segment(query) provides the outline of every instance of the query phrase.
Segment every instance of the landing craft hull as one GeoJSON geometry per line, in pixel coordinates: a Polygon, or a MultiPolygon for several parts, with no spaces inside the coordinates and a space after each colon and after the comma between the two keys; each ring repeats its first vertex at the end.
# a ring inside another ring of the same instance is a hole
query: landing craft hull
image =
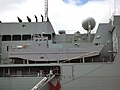
{"type": "MultiPolygon", "coordinates": [[[[85,68],[84,65],[80,66],[76,65],[73,67],[76,67],[72,70],[74,70],[73,79],[72,77],[70,81],[69,81],[64,78],[63,79],[64,82],[62,90],[75,90],[73,89],[78,90],[119,90],[120,88],[119,83],[120,85],[120,71],[119,73],[120,64],[107,64],[101,65],[103,64],[99,65],[101,64],[92,65],[93,64],[89,65],[85,65],[85,68]],[[97,65],[99,66],[96,66],[97,65]],[[88,69],[90,70],[87,70],[88,69]]],[[[70,78],[69,76],[68,78],[70,78]]]]}
{"type": "MultiPolygon", "coordinates": [[[[108,63],[104,63],[98,64],[100,63],[95,63],[77,64],[68,63],[64,64],[59,64],[61,68],[60,81],[61,88],[60,90],[93,90],[119,90],[120,88],[120,71],[119,73],[120,64],[115,63],[111,63],[107,62],[108,63]]],[[[0,90],[31,90],[32,87],[40,81],[43,77],[3,77],[1,78],[0,79],[0,90]]],[[[41,90],[49,90],[49,83],[48,83],[44,86],[43,86],[41,90]]],[[[58,77],[51,80],[56,86],[56,84],[58,77]]]]}

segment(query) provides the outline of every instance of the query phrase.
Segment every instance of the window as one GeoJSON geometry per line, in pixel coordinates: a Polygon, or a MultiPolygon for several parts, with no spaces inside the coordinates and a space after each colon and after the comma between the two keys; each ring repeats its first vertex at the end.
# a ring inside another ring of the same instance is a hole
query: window
{"type": "Polygon", "coordinates": [[[13,35],[12,38],[13,41],[21,41],[21,35],[13,35]]]}
{"type": "Polygon", "coordinates": [[[11,35],[2,35],[2,41],[11,41],[11,35]]]}
{"type": "Polygon", "coordinates": [[[44,59],[44,57],[40,57],[40,59],[44,59]]]}
{"type": "Polygon", "coordinates": [[[38,39],[35,39],[35,41],[38,41],[38,39]]]}
{"type": "Polygon", "coordinates": [[[47,39],[43,39],[43,41],[47,41],[47,39]]]}
{"type": "Polygon", "coordinates": [[[22,40],[31,40],[31,35],[27,34],[26,35],[22,35],[22,40]]]}
{"type": "Polygon", "coordinates": [[[44,37],[48,37],[48,40],[51,40],[51,34],[43,34],[44,37]]]}
{"type": "Polygon", "coordinates": [[[42,41],[42,39],[39,39],[39,41],[42,41]]]}
{"type": "Polygon", "coordinates": [[[33,37],[40,38],[41,36],[41,34],[34,34],[33,37]]]}
{"type": "Polygon", "coordinates": [[[100,43],[95,43],[96,46],[100,45],[100,43]]]}

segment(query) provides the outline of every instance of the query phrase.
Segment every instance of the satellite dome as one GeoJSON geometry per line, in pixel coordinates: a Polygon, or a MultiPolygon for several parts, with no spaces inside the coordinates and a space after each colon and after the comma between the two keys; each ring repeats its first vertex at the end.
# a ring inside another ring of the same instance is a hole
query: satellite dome
{"type": "Polygon", "coordinates": [[[76,33],[75,31],[75,36],[78,37],[80,36],[80,32],[78,30],[76,33]]]}
{"type": "Polygon", "coordinates": [[[92,27],[90,27],[92,31],[93,29],[94,28],[96,24],[95,20],[91,17],[90,17],[88,18],[84,20],[83,19],[82,26],[83,28],[88,31],[89,29],[89,25],[92,27]]]}
{"type": "Polygon", "coordinates": [[[65,30],[61,30],[60,29],[59,34],[65,34],[65,30]]]}

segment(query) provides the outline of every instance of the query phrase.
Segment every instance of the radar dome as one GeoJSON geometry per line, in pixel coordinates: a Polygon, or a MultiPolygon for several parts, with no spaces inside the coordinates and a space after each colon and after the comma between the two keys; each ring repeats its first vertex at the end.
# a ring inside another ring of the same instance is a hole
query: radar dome
{"type": "Polygon", "coordinates": [[[65,30],[61,30],[60,29],[59,34],[65,34],[65,30]]]}
{"type": "Polygon", "coordinates": [[[83,28],[88,31],[90,29],[91,30],[95,27],[96,23],[94,19],[91,17],[88,18],[84,20],[83,19],[82,26],[83,28]]]}

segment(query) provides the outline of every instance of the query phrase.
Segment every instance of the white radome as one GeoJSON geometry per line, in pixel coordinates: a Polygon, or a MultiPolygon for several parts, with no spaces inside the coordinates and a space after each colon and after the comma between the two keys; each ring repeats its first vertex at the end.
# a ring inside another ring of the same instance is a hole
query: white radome
{"type": "Polygon", "coordinates": [[[91,28],[92,31],[94,27],[95,27],[96,23],[94,19],[95,18],[89,17],[88,18],[82,21],[82,27],[86,30],[88,31],[89,29],[89,24],[91,28]]]}

